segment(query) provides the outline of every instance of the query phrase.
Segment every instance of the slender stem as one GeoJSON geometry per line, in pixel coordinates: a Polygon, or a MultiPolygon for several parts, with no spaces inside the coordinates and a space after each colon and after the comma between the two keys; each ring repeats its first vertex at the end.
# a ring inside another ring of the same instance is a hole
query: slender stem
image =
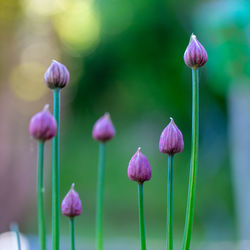
{"type": "Polygon", "coordinates": [[[183,246],[182,250],[189,250],[190,246],[191,236],[192,231],[194,214],[195,200],[196,182],[198,159],[198,153],[199,131],[199,74],[198,69],[192,69],[192,136],[191,155],[190,170],[189,183],[188,196],[186,214],[185,228],[184,233],[183,246]]]}
{"type": "Polygon", "coordinates": [[[143,189],[143,183],[139,183],[138,187],[139,203],[139,220],[140,226],[141,242],[141,250],[146,250],[146,241],[145,228],[144,211],[144,206],[143,189]]]}
{"type": "Polygon", "coordinates": [[[70,222],[71,232],[71,250],[75,250],[75,231],[74,218],[70,218],[70,222]]]}
{"type": "Polygon", "coordinates": [[[19,230],[18,225],[16,223],[12,223],[14,224],[11,224],[10,229],[11,231],[15,232],[17,241],[17,249],[20,250],[21,250],[21,242],[19,230]]]}
{"type": "Polygon", "coordinates": [[[18,250],[21,250],[21,243],[20,234],[18,228],[17,229],[16,234],[17,240],[18,250]]]}
{"type": "Polygon", "coordinates": [[[46,248],[46,231],[45,222],[44,203],[44,185],[43,181],[44,153],[44,142],[42,141],[38,141],[38,152],[37,171],[37,199],[38,219],[38,230],[39,234],[40,248],[41,250],[45,250],[46,248]]]}
{"type": "Polygon", "coordinates": [[[57,123],[57,135],[53,138],[52,147],[52,240],[53,250],[59,250],[60,248],[60,178],[59,157],[59,150],[60,128],[60,89],[54,89],[53,92],[53,103],[54,101],[53,109],[53,113],[57,123]]]}
{"type": "Polygon", "coordinates": [[[173,169],[174,157],[173,155],[169,155],[168,158],[168,176],[167,195],[167,250],[172,250],[173,248],[173,169]]]}
{"type": "Polygon", "coordinates": [[[105,145],[104,143],[100,143],[99,150],[99,155],[98,174],[97,193],[97,200],[96,219],[96,230],[97,250],[102,250],[103,248],[103,201],[104,187],[105,167],[105,145]]]}

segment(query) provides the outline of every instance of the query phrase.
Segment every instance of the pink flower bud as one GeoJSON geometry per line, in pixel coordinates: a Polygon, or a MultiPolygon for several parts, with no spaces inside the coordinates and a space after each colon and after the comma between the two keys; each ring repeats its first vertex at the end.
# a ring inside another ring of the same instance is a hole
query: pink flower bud
{"type": "Polygon", "coordinates": [[[113,138],[115,134],[115,129],[110,118],[110,117],[109,113],[105,113],[104,116],[103,116],[97,120],[94,126],[92,131],[92,135],[94,139],[101,142],[105,142],[113,138]]]}
{"type": "Polygon", "coordinates": [[[36,114],[31,118],[29,126],[29,131],[31,136],[38,140],[44,141],[48,140],[52,138],[56,135],[57,130],[57,126],[55,118],[51,115],[48,109],[49,107],[49,105],[47,104],[42,111],[36,114]]]}
{"type": "Polygon", "coordinates": [[[145,155],[141,153],[141,149],[140,146],[135,154],[134,154],[129,163],[128,170],[128,178],[133,181],[137,181],[140,185],[141,184],[145,181],[147,181],[151,179],[151,167],[149,162],[145,155]]]}
{"type": "Polygon", "coordinates": [[[74,189],[74,183],[73,183],[70,190],[65,197],[62,202],[61,208],[62,212],[64,215],[69,217],[72,218],[76,216],[79,216],[82,212],[82,206],[81,201],[79,197],[79,195],[74,189]]]}
{"type": "Polygon", "coordinates": [[[44,80],[48,87],[52,89],[61,88],[63,88],[68,84],[70,75],[68,69],[64,65],[60,63],[55,60],[52,60],[52,62],[48,69],[47,70],[44,75],[44,80]]]}
{"type": "Polygon", "coordinates": [[[184,60],[186,65],[191,68],[195,69],[203,66],[207,61],[207,53],[205,49],[200,42],[199,42],[194,34],[192,34],[190,40],[189,44],[184,54],[184,60]]]}
{"type": "Polygon", "coordinates": [[[160,152],[170,154],[168,155],[173,155],[175,154],[183,151],[184,147],[183,135],[174,122],[175,121],[171,118],[170,117],[171,120],[167,127],[164,129],[161,135],[159,143],[159,148],[160,152]]]}

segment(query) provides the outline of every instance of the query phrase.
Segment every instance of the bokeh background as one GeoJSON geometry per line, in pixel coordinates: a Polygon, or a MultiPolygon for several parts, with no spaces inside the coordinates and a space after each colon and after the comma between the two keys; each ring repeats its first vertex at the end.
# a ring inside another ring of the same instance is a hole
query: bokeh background
{"type": "MultiPolygon", "coordinates": [[[[200,149],[196,206],[193,240],[193,249],[236,249],[236,245],[244,249],[250,249],[248,242],[250,238],[250,168],[250,84],[250,5],[248,0],[193,1],[153,0],[122,1],[106,0],[0,0],[0,206],[0,232],[7,231],[11,222],[18,222],[21,231],[33,239],[36,232],[36,142],[29,136],[28,129],[29,120],[33,114],[41,110],[46,103],[52,104],[52,94],[43,81],[43,74],[54,58],[68,67],[72,78],[68,87],[62,90],[61,181],[61,199],[74,181],[83,203],[83,213],[76,223],[79,247],[88,245],[89,249],[94,249],[95,225],[95,207],[98,143],[91,138],[93,123],[106,112],[110,112],[116,131],[116,136],[107,146],[107,162],[104,221],[107,249],[139,249],[137,202],[137,185],[127,179],[127,164],[139,145],[150,161],[152,168],[152,180],[145,184],[145,214],[149,249],[163,249],[165,243],[167,156],[159,152],[158,143],[161,132],[168,123],[170,115],[184,134],[185,151],[176,156],[174,174],[174,227],[176,247],[180,248],[184,225],[188,183],[191,134],[191,70],[184,64],[183,55],[191,34],[195,33],[208,52],[208,63],[200,70],[200,149]]],[[[46,198],[47,232],[51,233],[51,159],[50,154],[51,142],[46,144],[46,198]]],[[[61,230],[67,245],[68,220],[61,217],[61,230]]]]}

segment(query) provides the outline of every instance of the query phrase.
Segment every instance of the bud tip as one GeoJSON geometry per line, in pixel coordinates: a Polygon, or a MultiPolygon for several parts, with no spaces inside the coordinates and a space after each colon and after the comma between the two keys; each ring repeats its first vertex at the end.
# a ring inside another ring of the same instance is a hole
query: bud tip
{"type": "Polygon", "coordinates": [[[45,104],[45,107],[44,105],[43,111],[49,111],[49,104],[45,104]]]}
{"type": "Polygon", "coordinates": [[[183,151],[184,147],[183,135],[175,123],[173,118],[171,116],[170,118],[170,122],[163,131],[160,137],[159,145],[159,149],[161,153],[166,153],[170,155],[174,155],[175,154],[183,151]]]}

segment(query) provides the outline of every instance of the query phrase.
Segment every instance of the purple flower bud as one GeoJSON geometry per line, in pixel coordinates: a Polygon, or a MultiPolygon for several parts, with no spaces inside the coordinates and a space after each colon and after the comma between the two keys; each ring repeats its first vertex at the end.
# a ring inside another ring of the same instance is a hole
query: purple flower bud
{"type": "Polygon", "coordinates": [[[29,131],[31,136],[38,140],[44,141],[48,140],[52,138],[56,135],[57,130],[57,126],[55,118],[51,115],[48,109],[49,107],[48,103],[47,105],[45,105],[43,110],[32,117],[29,124],[29,131]]]}
{"type": "Polygon", "coordinates": [[[170,155],[174,155],[175,154],[183,151],[184,147],[183,135],[174,122],[173,118],[170,118],[171,120],[169,124],[167,126],[163,131],[160,138],[159,145],[159,149],[161,153],[166,153],[170,155]]]}
{"type": "Polygon", "coordinates": [[[79,195],[74,189],[74,183],[73,183],[70,190],[65,197],[62,202],[61,208],[62,212],[64,215],[69,217],[72,218],[76,216],[79,216],[82,212],[82,206],[81,201],[79,197],[79,195]]]}
{"type": "Polygon", "coordinates": [[[55,60],[52,60],[52,62],[48,69],[47,70],[44,75],[44,80],[48,87],[52,89],[61,88],[63,88],[68,84],[70,75],[68,69],[64,65],[60,63],[55,60]]]}
{"type": "Polygon", "coordinates": [[[98,141],[103,142],[103,143],[113,138],[115,134],[115,129],[110,118],[110,117],[109,113],[105,113],[104,116],[103,116],[97,120],[93,128],[92,133],[93,138],[98,141]]]}
{"type": "Polygon", "coordinates": [[[133,181],[136,181],[141,184],[145,181],[147,181],[151,179],[151,167],[149,162],[145,155],[141,153],[141,149],[140,146],[135,154],[134,154],[129,163],[128,170],[128,178],[133,181]]]}
{"type": "Polygon", "coordinates": [[[192,34],[190,40],[189,44],[184,54],[184,60],[186,65],[191,68],[195,69],[203,66],[207,61],[207,53],[205,49],[200,42],[199,42],[194,34],[192,34]]]}

